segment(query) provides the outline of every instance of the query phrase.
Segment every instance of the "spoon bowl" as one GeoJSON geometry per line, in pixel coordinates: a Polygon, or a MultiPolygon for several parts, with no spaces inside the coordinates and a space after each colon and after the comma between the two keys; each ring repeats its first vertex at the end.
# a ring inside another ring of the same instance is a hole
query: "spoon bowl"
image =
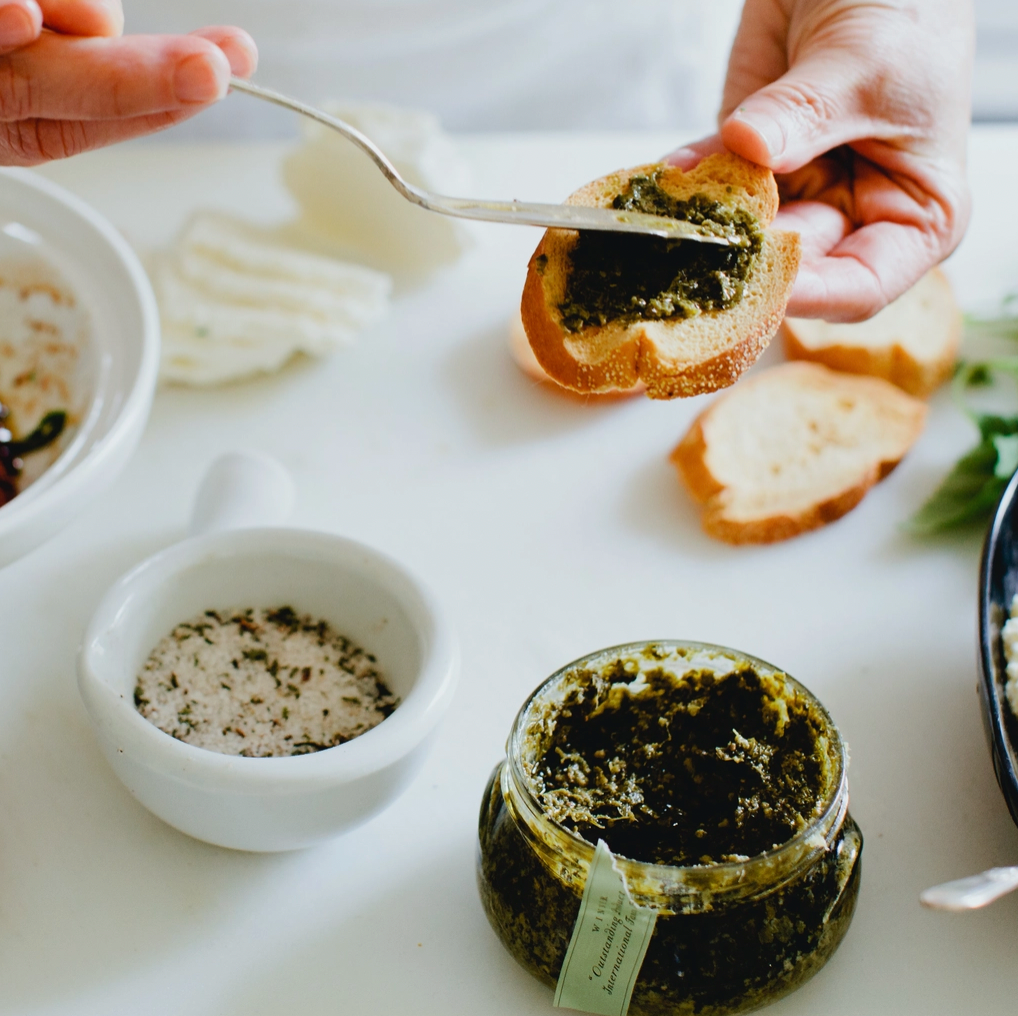
{"type": "Polygon", "coordinates": [[[920,894],[920,902],[928,908],[956,912],[961,912],[984,907],[1018,888],[1018,866],[991,868],[979,874],[948,882],[929,888],[920,894]]]}

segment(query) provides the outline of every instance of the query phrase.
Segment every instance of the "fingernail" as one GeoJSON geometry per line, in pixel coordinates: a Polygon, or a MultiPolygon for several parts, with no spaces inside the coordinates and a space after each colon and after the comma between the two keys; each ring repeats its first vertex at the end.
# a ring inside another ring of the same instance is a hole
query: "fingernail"
{"type": "Polygon", "coordinates": [[[252,40],[244,34],[221,40],[218,44],[228,59],[232,73],[248,76],[254,72],[258,62],[258,51],[252,40]]]}
{"type": "Polygon", "coordinates": [[[178,101],[189,103],[205,103],[215,101],[222,98],[228,90],[229,78],[228,64],[225,56],[220,52],[216,54],[194,54],[187,57],[178,64],[174,76],[174,89],[178,101]]]}
{"type": "Polygon", "coordinates": [[[19,4],[10,4],[0,7],[0,48],[9,49],[26,45],[35,39],[41,26],[36,24],[30,12],[23,6],[19,4]]]}
{"type": "Polygon", "coordinates": [[[777,123],[770,117],[758,114],[746,109],[738,108],[732,114],[730,119],[739,121],[752,129],[764,143],[772,159],[779,157],[784,151],[786,143],[784,134],[777,123]]]}

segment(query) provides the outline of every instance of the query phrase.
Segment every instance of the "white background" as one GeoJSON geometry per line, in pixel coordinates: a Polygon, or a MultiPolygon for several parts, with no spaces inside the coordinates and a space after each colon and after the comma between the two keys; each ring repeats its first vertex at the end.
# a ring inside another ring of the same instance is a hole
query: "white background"
{"type": "MultiPolygon", "coordinates": [[[[124,0],[128,32],[185,31],[210,23],[237,24],[248,29],[258,42],[262,58],[257,80],[314,102],[334,97],[381,100],[431,109],[453,130],[672,128],[692,136],[713,131],[727,56],[742,5],[740,0],[633,0],[621,7],[616,0],[172,0],[124,0]]],[[[1018,4],[1013,0],[975,0],[978,40],[974,87],[974,113],[977,119],[1018,119],[1018,4]]],[[[244,103],[228,114],[218,110],[173,131],[171,137],[284,137],[294,133],[294,122],[283,113],[244,103]]]]}
{"type": "MultiPolygon", "coordinates": [[[[922,911],[916,895],[929,884],[1018,859],[1018,837],[994,781],[976,697],[975,605],[980,533],[916,543],[899,528],[974,435],[943,391],[935,397],[927,431],[904,463],[846,518],[812,535],[774,546],[731,548],[707,539],[665,456],[708,399],[595,405],[558,397],[521,377],[507,356],[504,338],[535,232],[487,226],[463,262],[422,289],[401,293],[389,319],[327,363],[298,362],[278,376],[214,391],[160,392],[142,446],[121,481],[58,539],[0,574],[0,1014],[8,1016],[291,1016],[296,1013],[373,1016],[551,1016],[551,993],[514,965],[486,924],[474,886],[475,823],[482,790],[520,703],[559,665],[602,646],[648,637],[690,637],[735,646],[785,667],[821,697],[850,743],[852,809],[866,836],[859,912],[843,946],[816,980],[768,1012],[774,1015],[1013,1016],[1018,989],[1018,895],[969,916],[922,911]],[[74,685],[75,650],[96,600],[119,573],[180,535],[202,470],[219,452],[252,443],[291,467],[300,493],[296,524],[345,533],[386,550],[421,573],[441,596],[463,640],[464,680],[439,742],[422,775],[394,806],[363,827],[320,849],[284,856],[245,856],[192,841],[150,816],[117,782],[98,751],[74,685]]],[[[192,207],[210,204],[271,222],[291,210],[275,176],[279,147],[170,147],[121,148],[50,167],[45,174],[75,188],[142,244],[165,243],[192,207]]],[[[480,191],[554,199],[605,170],[654,158],[671,134],[473,139],[463,143],[480,191]]],[[[1018,132],[981,131],[972,140],[976,220],[951,269],[966,303],[982,303],[1018,280],[1018,210],[999,202],[1018,154],[1018,132]]]]}
{"type": "Polygon", "coordinates": [[[973,101],[975,115],[982,119],[1018,120],[1018,4],[1013,0],[975,0],[977,19],[977,55],[975,68],[973,101]]]}
{"type": "MultiPolygon", "coordinates": [[[[741,6],[739,0],[636,0],[621,6],[617,0],[218,0],[125,0],[128,31],[183,31],[210,23],[237,24],[251,31],[261,50],[259,82],[312,101],[332,98],[381,100],[433,110],[452,130],[568,129],[674,127],[695,135],[713,131],[727,53],[741,6]]],[[[227,117],[220,109],[173,133],[177,136],[288,136],[294,132],[293,120],[282,113],[240,105],[227,117]]]]}

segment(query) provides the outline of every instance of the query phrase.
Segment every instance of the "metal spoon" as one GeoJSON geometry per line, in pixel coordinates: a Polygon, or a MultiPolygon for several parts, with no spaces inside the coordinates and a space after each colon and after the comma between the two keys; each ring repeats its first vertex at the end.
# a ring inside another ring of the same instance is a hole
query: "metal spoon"
{"type": "Polygon", "coordinates": [[[686,239],[721,245],[743,245],[745,241],[716,235],[690,222],[624,210],[510,201],[487,201],[450,197],[423,190],[406,182],[383,152],[365,135],[349,124],[300,101],[233,76],[231,88],[295,111],[337,131],[364,151],[403,197],[422,208],[450,216],[497,222],[571,229],[587,229],[647,234],[668,239],[686,239]]]}
{"type": "Polygon", "coordinates": [[[932,909],[959,912],[983,907],[1018,888],[1018,866],[992,868],[976,875],[944,883],[927,889],[920,894],[920,904],[932,909]]]}

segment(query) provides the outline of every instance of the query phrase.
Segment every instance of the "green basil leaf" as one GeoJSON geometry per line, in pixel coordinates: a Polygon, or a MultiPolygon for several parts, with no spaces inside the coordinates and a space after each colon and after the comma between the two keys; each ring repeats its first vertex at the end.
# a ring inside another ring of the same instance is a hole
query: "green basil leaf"
{"type": "Polygon", "coordinates": [[[984,363],[965,364],[959,361],[954,374],[958,375],[964,372],[964,383],[969,387],[989,386],[992,382],[992,373],[989,367],[984,363]]]}
{"type": "Polygon", "coordinates": [[[986,368],[992,371],[998,371],[1018,377],[1018,357],[999,357],[980,363],[974,364],[975,368],[982,367],[986,368]]]}
{"type": "Polygon", "coordinates": [[[910,520],[908,527],[914,534],[927,535],[983,520],[991,515],[1007,483],[1007,479],[996,476],[998,453],[992,435],[985,438],[974,448],[959,460],[938,489],[910,520]]]}
{"type": "Polygon", "coordinates": [[[981,440],[985,442],[996,436],[1006,436],[1018,434],[1018,417],[1004,417],[991,414],[974,414],[974,419],[979,429],[981,440]]]}
{"type": "MultiPolygon", "coordinates": [[[[980,430],[980,442],[958,461],[941,485],[906,525],[913,533],[925,535],[977,522],[981,523],[991,516],[1008,482],[1018,467],[1018,418],[981,413],[969,406],[965,394],[967,389],[992,383],[994,373],[1003,373],[1018,379],[1018,356],[1001,356],[979,361],[961,361],[956,368],[952,389],[955,399],[980,430]]],[[[996,319],[965,317],[966,332],[981,333],[989,337],[1018,340],[1018,316],[1008,313],[996,319]]],[[[1018,305],[1018,292],[1005,299],[1005,312],[1018,305]]]]}
{"type": "MultiPolygon", "coordinates": [[[[1013,312],[1001,317],[987,318],[970,315],[964,315],[964,329],[967,334],[984,335],[995,338],[1018,339],[1018,318],[1013,312]]],[[[1005,310],[1014,309],[1018,300],[1018,294],[1013,294],[1004,301],[1005,310]]]]}

